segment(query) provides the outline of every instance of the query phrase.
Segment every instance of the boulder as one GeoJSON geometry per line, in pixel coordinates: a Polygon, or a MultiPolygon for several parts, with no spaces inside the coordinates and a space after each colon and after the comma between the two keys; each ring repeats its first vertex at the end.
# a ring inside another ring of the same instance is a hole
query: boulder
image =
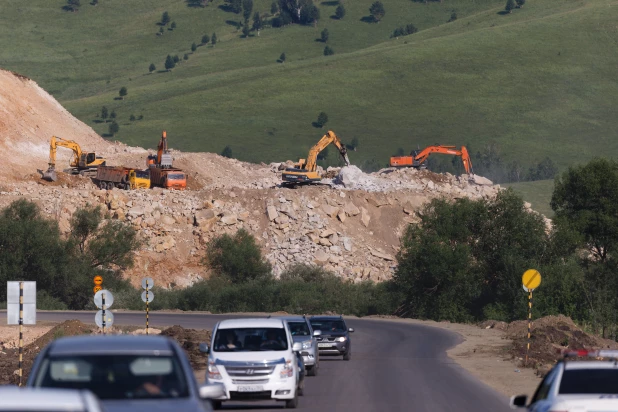
{"type": "Polygon", "coordinates": [[[165,215],[161,217],[161,223],[167,225],[173,225],[177,222],[176,221],[173,217],[166,215],[165,215]]]}
{"type": "Polygon", "coordinates": [[[344,210],[342,209],[340,209],[337,215],[338,219],[343,223],[345,222],[346,218],[346,214],[344,210]]]}
{"type": "Polygon", "coordinates": [[[335,231],[331,229],[325,229],[320,233],[320,237],[322,238],[326,238],[335,234],[335,231]]]}
{"type": "Polygon", "coordinates": [[[322,265],[326,264],[329,260],[330,256],[325,252],[322,250],[318,250],[314,256],[314,260],[313,258],[314,263],[319,264],[317,265],[322,265]]]}
{"type": "Polygon", "coordinates": [[[471,178],[471,182],[477,185],[488,186],[494,185],[492,184],[494,183],[490,180],[484,177],[476,175],[473,175],[471,178]]]}
{"type": "Polygon", "coordinates": [[[361,178],[363,177],[364,173],[356,166],[346,166],[340,169],[339,173],[335,179],[336,183],[344,185],[346,187],[350,187],[358,183],[361,178]]]}
{"type": "Polygon", "coordinates": [[[238,221],[238,219],[236,215],[231,213],[226,213],[221,219],[220,221],[225,224],[228,225],[235,225],[238,221]]]}
{"type": "Polygon", "coordinates": [[[372,249],[370,251],[371,255],[376,257],[381,258],[388,261],[394,261],[395,259],[394,257],[385,253],[372,249]]]}
{"type": "Polygon", "coordinates": [[[359,214],[361,212],[360,211],[357,206],[353,203],[351,202],[347,202],[344,207],[345,213],[349,216],[355,216],[359,214]]]}
{"type": "Polygon", "coordinates": [[[279,215],[279,214],[276,209],[273,205],[269,205],[267,208],[267,214],[270,221],[272,221],[276,219],[279,215]]]}
{"type": "Polygon", "coordinates": [[[144,214],[144,209],[140,207],[133,207],[128,211],[127,215],[131,217],[135,218],[139,216],[143,216],[144,214]]]}
{"type": "Polygon", "coordinates": [[[351,239],[347,237],[343,237],[342,239],[343,241],[344,249],[349,252],[350,251],[352,250],[352,241],[351,239]]]}
{"type": "Polygon", "coordinates": [[[370,219],[371,219],[367,210],[363,207],[361,209],[361,220],[364,226],[367,227],[369,226],[370,219]]]}
{"type": "Polygon", "coordinates": [[[323,204],[322,203],[321,208],[328,216],[332,218],[332,217],[336,216],[339,210],[338,208],[331,206],[327,204],[323,204]]]}

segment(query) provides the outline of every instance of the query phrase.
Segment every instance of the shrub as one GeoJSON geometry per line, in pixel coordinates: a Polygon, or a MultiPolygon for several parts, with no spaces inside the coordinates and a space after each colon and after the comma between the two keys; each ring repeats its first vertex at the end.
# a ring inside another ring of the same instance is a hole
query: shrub
{"type": "Polygon", "coordinates": [[[208,44],[210,41],[210,37],[206,34],[204,35],[203,35],[201,40],[201,44],[208,44]]]}
{"type": "Polygon", "coordinates": [[[325,56],[329,56],[334,54],[334,50],[329,46],[326,46],[323,53],[325,56]]]}
{"type": "Polygon", "coordinates": [[[343,19],[345,15],[346,12],[344,6],[340,4],[336,9],[335,14],[336,18],[339,19],[343,19]]]}

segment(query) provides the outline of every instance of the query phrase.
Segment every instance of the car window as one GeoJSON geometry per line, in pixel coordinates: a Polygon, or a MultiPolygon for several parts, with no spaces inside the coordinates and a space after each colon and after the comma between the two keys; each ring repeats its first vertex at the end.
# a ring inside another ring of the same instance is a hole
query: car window
{"type": "Polygon", "coordinates": [[[216,352],[262,351],[284,351],[288,349],[287,335],[285,329],[281,328],[236,328],[218,329],[216,333],[212,350],[216,352]]]}
{"type": "Polygon", "coordinates": [[[45,358],[34,381],[34,386],[39,387],[78,389],[88,389],[101,399],[175,398],[183,398],[189,396],[188,384],[178,359],[170,356],[107,355],[81,355],[77,356],[62,356],[45,358]]]}
{"type": "Polygon", "coordinates": [[[321,333],[336,332],[341,333],[347,331],[346,325],[342,320],[324,321],[319,320],[311,321],[311,325],[314,330],[319,330],[323,332],[321,333]]]}
{"type": "Polygon", "coordinates": [[[562,377],[559,388],[559,394],[618,394],[618,369],[572,369],[564,371],[562,377]]]}
{"type": "Polygon", "coordinates": [[[311,333],[309,327],[306,322],[302,322],[300,321],[298,322],[288,322],[289,328],[292,336],[311,336],[311,333]]]}
{"type": "Polygon", "coordinates": [[[547,398],[552,385],[556,376],[558,372],[558,368],[554,368],[548,373],[539,385],[531,401],[531,404],[547,398]]]}

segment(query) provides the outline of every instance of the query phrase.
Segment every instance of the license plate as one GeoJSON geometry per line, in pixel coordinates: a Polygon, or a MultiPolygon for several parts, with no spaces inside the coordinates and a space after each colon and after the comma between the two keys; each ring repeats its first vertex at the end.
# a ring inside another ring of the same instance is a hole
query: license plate
{"type": "Polygon", "coordinates": [[[330,343],[318,343],[318,347],[331,347],[334,346],[330,343]]]}
{"type": "Polygon", "coordinates": [[[263,386],[261,385],[247,385],[245,386],[238,386],[238,392],[258,392],[263,391],[263,386]]]}

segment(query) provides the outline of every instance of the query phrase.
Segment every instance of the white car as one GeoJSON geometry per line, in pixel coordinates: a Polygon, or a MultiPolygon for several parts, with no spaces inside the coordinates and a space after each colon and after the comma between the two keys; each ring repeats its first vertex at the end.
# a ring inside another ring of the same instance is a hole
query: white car
{"type": "Polygon", "coordinates": [[[511,397],[511,408],[526,408],[531,412],[599,412],[618,411],[618,351],[602,350],[600,351],[583,351],[567,352],[564,360],[559,361],[545,377],[539,385],[528,405],[526,395],[511,397]],[[604,360],[596,360],[574,361],[568,359],[572,356],[585,356],[599,358],[604,358],[604,360]]]}
{"type": "Polygon", "coordinates": [[[5,386],[0,388],[0,411],[41,412],[102,412],[103,410],[99,401],[94,394],[87,390],[58,389],[42,388],[20,388],[16,386],[5,386]]]}
{"type": "Polygon", "coordinates": [[[208,365],[205,378],[207,383],[222,383],[225,388],[225,396],[212,399],[214,409],[221,408],[221,402],[231,400],[237,401],[272,400],[284,401],[286,408],[296,408],[298,404],[298,396],[302,394],[301,377],[296,354],[302,350],[302,344],[293,340],[285,320],[277,318],[253,318],[247,319],[224,320],[216,324],[212,334],[211,346],[200,345],[201,349],[208,354],[208,365]]]}

